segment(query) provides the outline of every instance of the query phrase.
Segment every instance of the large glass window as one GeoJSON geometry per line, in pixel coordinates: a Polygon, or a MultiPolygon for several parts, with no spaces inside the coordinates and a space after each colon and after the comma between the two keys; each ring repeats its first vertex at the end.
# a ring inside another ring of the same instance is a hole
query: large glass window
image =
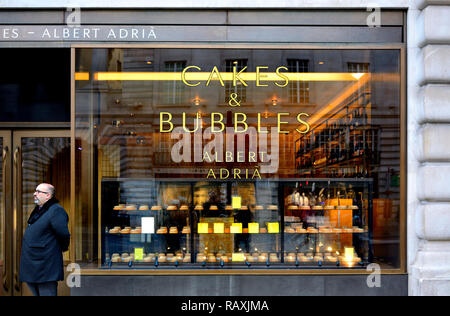
{"type": "Polygon", "coordinates": [[[138,267],[148,269],[311,269],[365,269],[371,263],[377,263],[384,269],[398,269],[401,262],[400,135],[401,84],[399,50],[192,49],[128,49],[76,49],[75,103],[76,119],[76,227],[75,236],[76,260],[85,267],[128,269],[138,267]]]}

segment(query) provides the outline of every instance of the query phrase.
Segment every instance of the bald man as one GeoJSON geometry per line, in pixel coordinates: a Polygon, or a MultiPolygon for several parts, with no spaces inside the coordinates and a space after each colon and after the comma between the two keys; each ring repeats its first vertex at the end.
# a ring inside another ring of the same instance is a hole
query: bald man
{"type": "Polygon", "coordinates": [[[51,184],[43,183],[38,186],[34,194],[34,201],[36,205],[28,220],[28,224],[23,238],[20,265],[20,281],[26,282],[34,296],[57,296],[57,282],[64,280],[63,261],[62,253],[68,250],[70,239],[70,234],[68,228],[68,216],[65,210],[58,204],[58,200],[55,197],[55,189],[51,184]]]}

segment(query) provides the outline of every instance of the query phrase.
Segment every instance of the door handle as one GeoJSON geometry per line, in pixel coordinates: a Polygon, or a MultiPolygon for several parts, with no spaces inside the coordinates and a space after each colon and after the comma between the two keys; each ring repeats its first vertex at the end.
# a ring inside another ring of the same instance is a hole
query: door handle
{"type": "MultiPolygon", "coordinates": [[[[9,147],[5,146],[2,153],[2,186],[3,184],[2,193],[2,199],[1,203],[3,220],[2,221],[4,226],[2,230],[2,235],[4,258],[5,256],[5,252],[7,248],[6,233],[6,183],[7,179],[6,178],[7,158],[9,147]]],[[[7,293],[9,290],[9,282],[7,270],[7,265],[5,259],[2,266],[2,286],[7,293]]]]}
{"type": "Polygon", "coordinates": [[[20,171],[19,160],[20,148],[16,147],[13,157],[14,161],[15,182],[14,203],[14,219],[15,245],[15,254],[14,277],[14,287],[16,291],[20,292],[21,287],[19,279],[20,259],[20,250],[21,248],[19,235],[21,234],[21,219],[19,215],[19,201],[18,201],[20,194],[20,171]]]}

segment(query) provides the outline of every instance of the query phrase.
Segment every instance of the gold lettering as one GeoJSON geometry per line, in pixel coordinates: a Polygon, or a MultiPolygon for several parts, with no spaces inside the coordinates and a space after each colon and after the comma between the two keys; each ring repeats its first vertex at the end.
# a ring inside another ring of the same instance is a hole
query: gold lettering
{"type": "Polygon", "coordinates": [[[233,171],[234,175],[234,179],[238,178],[241,179],[240,174],[241,170],[240,172],[240,169],[234,169],[233,171]]]}
{"type": "Polygon", "coordinates": [[[261,130],[261,113],[259,113],[257,114],[258,126],[258,133],[267,134],[270,132],[268,130],[262,131],[261,130]]]}
{"type": "Polygon", "coordinates": [[[247,117],[247,115],[243,113],[235,113],[235,132],[238,133],[244,133],[246,132],[248,128],[248,124],[246,123],[247,117]],[[238,130],[238,124],[242,124],[245,126],[244,130],[238,130]],[[243,118],[241,121],[240,119],[239,121],[238,116],[242,116],[243,118]]]}
{"type": "Polygon", "coordinates": [[[210,169],[207,176],[207,178],[208,180],[210,176],[214,178],[215,180],[216,178],[215,174],[213,170],[214,169],[210,169]]]}
{"type": "Polygon", "coordinates": [[[276,74],[280,77],[285,80],[285,84],[281,85],[276,82],[274,83],[279,87],[285,87],[287,86],[289,82],[289,78],[285,75],[281,73],[280,74],[280,69],[284,69],[284,70],[288,71],[288,68],[283,66],[282,67],[278,67],[276,70],[276,74]]]}
{"type": "Polygon", "coordinates": [[[243,156],[244,154],[244,152],[239,152],[238,150],[237,155],[237,162],[243,162],[245,161],[243,156]]]}
{"type": "Polygon", "coordinates": [[[255,163],[257,162],[256,157],[256,153],[254,152],[249,152],[249,162],[255,162],[255,163]]]}
{"type": "Polygon", "coordinates": [[[289,116],[289,113],[278,113],[278,133],[281,134],[289,134],[289,131],[281,131],[281,124],[286,124],[289,122],[285,122],[281,121],[281,116],[289,116]]]}
{"type": "Polygon", "coordinates": [[[212,160],[207,151],[205,151],[203,158],[204,162],[206,160],[208,162],[212,162],[212,160]]]}
{"type": "Polygon", "coordinates": [[[224,117],[222,113],[212,113],[211,116],[211,132],[214,133],[220,133],[224,131],[225,129],[225,125],[223,122],[224,117]],[[214,128],[216,122],[217,123],[221,125],[221,129],[217,131],[216,132],[214,128]],[[221,118],[217,121],[215,120],[215,116],[217,115],[221,118]]]}
{"type": "Polygon", "coordinates": [[[191,68],[194,68],[198,70],[201,70],[201,68],[197,66],[189,66],[185,68],[182,72],[182,81],[188,86],[194,87],[199,85],[201,83],[199,82],[195,84],[191,84],[186,80],[185,75],[187,70],[191,68]]]}
{"type": "Polygon", "coordinates": [[[306,113],[299,113],[297,117],[298,122],[306,127],[306,130],[303,130],[303,131],[297,128],[296,131],[302,134],[305,134],[309,132],[310,130],[310,124],[306,122],[301,119],[301,116],[307,116],[307,117],[311,116],[306,113]]]}
{"type": "Polygon", "coordinates": [[[173,117],[171,113],[167,112],[161,112],[160,115],[160,133],[167,133],[172,132],[172,131],[174,128],[174,126],[172,122],[171,121],[173,117]],[[170,129],[166,130],[165,131],[163,127],[164,123],[168,123],[170,125],[170,129]],[[166,114],[169,118],[166,120],[163,119],[163,118],[166,114]]]}
{"type": "Polygon", "coordinates": [[[229,177],[230,173],[227,169],[223,168],[221,168],[220,171],[220,179],[227,179],[229,177]],[[223,174],[223,170],[224,171],[226,172],[226,176],[224,178],[223,174]]]}
{"type": "Polygon", "coordinates": [[[249,86],[239,77],[241,73],[245,71],[247,68],[247,66],[242,69],[242,70],[237,73],[237,66],[234,66],[233,69],[233,86],[236,86],[237,82],[236,78],[237,79],[246,87],[249,86]]]}
{"type": "Polygon", "coordinates": [[[233,162],[233,153],[228,151],[226,153],[226,162],[233,162]]]}
{"type": "Polygon", "coordinates": [[[199,124],[200,117],[199,113],[196,113],[196,119],[194,125],[194,129],[195,130],[191,131],[186,127],[186,114],[187,113],[183,112],[183,128],[185,131],[190,133],[194,133],[199,129],[200,123],[199,124]]]}
{"type": "Polygon", "coordinates": [[[212,70],[210,75],[206,84],[206,86],[209,86],[210,82],[212,79],[215,73],[216,74],[217,74],[218,79],[219,79],[222,86],[224,86],[224,83],[220,73],[218,70],[217,66],[214,66],[213,70],[212,70]]]}
{"type": "Polygon", "coordinates": [[[260,67],[256,67],[256,86],[259,87],[265,87],[269,86],[267,85],[260,84],[260,78],[265,78],[269,76],[265,75],[261,75],[260,73],[260,69],[267,69],[270,67],[266,67],[258,66],[260,67]]]}
{"type": "Polygon", "coordinates": [[[252,179],[254,179],[256,177],[260,179],[261,179],[261,176],[258,170],[259,169],[255,169],[255,171],[254,171],[252,179]]]}

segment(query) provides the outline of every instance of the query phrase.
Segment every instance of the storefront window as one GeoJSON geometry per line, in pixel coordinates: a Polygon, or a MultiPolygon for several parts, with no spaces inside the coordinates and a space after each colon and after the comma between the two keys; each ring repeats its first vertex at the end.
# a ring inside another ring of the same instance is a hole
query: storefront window
{"type": "Polygon", "coordinates": [[[400,151],[400,111],[401,107],[400,50],[184,49],[126,49],[84,48],[76,50],[75,99],[76,127],[76,206],[75,257],[83,266],[113,269],[141,268],[146,269],[366,269],[370,263],[378,263],[384,269],[399,269],[401,256],[400,151]]]}

